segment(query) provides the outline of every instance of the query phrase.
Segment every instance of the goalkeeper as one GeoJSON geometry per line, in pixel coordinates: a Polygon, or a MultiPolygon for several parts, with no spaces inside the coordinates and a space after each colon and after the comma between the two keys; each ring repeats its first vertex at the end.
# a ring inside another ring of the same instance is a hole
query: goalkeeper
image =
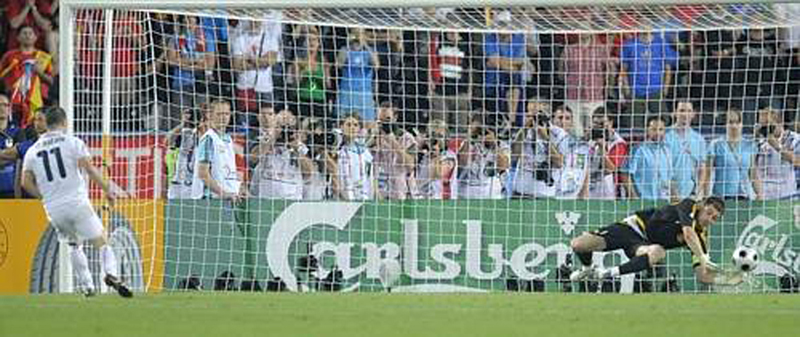
{"type": "Polygon", "coordinates": [[[656,208],[641,210],[618,222],[590,232],[586,232],[571,241],[571,247],[583,265],[582,269],[573,272],[570,278],[574,281],[578,281],[593,278],[601,279],[639,272],[650,268],[664,259],[668,249],[687,246],[693,255],[693,267],[698,281],[705,284],[736,285],[743,281],[742,272],[729,274],[723,273],[708,258],[708,229],[724,213],[725,205],[722,199],[715,197],[709,197],[700,202],[689,199],[685,199],[679,203],[656,208]],[[609,269],[603,269],[592,265],[592,253],[596,251],[611,251],[622,248],[630,261],[609,269]]]}

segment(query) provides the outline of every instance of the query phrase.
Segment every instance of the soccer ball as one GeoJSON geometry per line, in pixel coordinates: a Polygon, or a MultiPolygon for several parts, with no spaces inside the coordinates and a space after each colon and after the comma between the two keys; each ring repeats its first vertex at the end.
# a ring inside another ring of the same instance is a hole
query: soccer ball
{"type": "Polygon", "coordinates": [[[742,246],[735,249],[733,253],[732,259],[734,264],[736,268],[744,272],[750,272],[754,270],[757,266],[759,262],[759,255],[757,251],[753,248],[747,247],[742,246]]]}
{"type": "Polygon", "coordinates": [[[402,273],[402,269],[399,262],[395,260],[385,260],[380,263],[379,269],[379,279],[387,291],[391,292],[392,287],[398,282],[400,278],[402,273]]]}

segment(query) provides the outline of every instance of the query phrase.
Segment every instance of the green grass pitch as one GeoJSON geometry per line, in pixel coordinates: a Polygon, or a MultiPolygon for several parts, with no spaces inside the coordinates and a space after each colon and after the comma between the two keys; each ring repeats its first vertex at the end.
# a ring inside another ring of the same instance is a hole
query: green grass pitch
{"type": "Polygon", "coordinates": [[[37,336],[296,336],[398,336],[405,337],[428,336],[697,336],[761,336],[766,337],[797,336],[800,329],[800,295],[676,295],[480,294],[289,294],[207,293],[167,293],[137,296],[129,301],[109,294],[87,299],[74,295],[0,296],[0,337],[37,336]]]}

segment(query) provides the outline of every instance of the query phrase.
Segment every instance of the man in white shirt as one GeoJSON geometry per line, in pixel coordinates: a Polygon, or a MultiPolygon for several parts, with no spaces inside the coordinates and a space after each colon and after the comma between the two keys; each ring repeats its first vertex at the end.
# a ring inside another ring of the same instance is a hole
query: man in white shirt
{"type": "Polygon", "coordinates": [[[281,16],[280,12],[275,12],[263,21],[245,21],[241,24],[245,26],[241,33],[232,41],[232,67],[237,73],[236,89],[239,102],[239,110],[255,112],[262,104],[272,104],[274,99],[273,89],[273,66],[280,62],[282,57],[280,53],[282,29],[280,22],[281,16]]]}
{"type": "Polygon", "coordinates": [[[101,221],[95,212],[89,199],[85,175],[101,187],[110,206],[114,204],[115,196],[102,176],[91,163],[91,157],[85,143],[76,137],[67,134],[67,115],[61,108],[50,108],[46,113],[47,132],[32,146],[25,156],[23,167],[22,186],[31,195],[42,198],[49,220],[61,237],[69,241],[71,260],[79,282],[79,290],[87,296],[94,295],[95,289],[88,266],[88,260],[81,247],[82,241],[88,241],[100,252],[104,274],[104,282],[115,290],[123,297],[132,297],[132,293],[122,282],[118,274],[118,266],[116,256],[106,241],[101,221]]]}
{"type": "Polygon", "coordinates": [[[225,131],[231,116],[231,104],[223,100],[216,100],[209,104],[210,113],[207,117],[207,130],[200,139],[198,145],[192,187],[192,198],[197,199],[218,198],[227,200],[238,201],[241,182],[236,163],[233,140],[225,131]]]}

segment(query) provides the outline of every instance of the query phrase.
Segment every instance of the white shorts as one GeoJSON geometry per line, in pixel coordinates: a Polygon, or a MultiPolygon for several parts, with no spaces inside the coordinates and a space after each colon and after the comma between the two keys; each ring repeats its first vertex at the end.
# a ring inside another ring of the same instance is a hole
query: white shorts
{"type": "Polygon", "coordinates": [[[67,204],[52,208],[47,208],[47,214],[50,220],[51,225],[55,228],[60,238],[71,242],[80,243],[83,241],[97,238],[103,235],[103,228],[102,223],[90,203],[78,203],[76,204],[67,204]]]}

